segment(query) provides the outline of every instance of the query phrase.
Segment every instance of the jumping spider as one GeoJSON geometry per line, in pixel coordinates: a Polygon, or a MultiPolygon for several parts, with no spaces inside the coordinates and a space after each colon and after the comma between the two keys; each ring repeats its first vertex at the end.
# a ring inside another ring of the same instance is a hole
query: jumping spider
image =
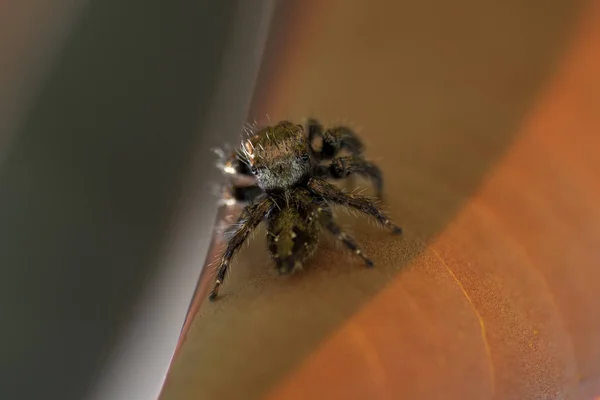
{"type": "Polygon", "coordinates": [[[209,295],[209,300],[214,300],[225,277],[232,258],[250,234],[262,221],[266,221],[268,248],[279,272],[285,274],[301,268],[303,262],[313,254],[317,246],[321,227],[325,228],[357,255],[371,268],[374,264],[361,250],[351,236],[343,232],[333,219],[330,203],[351,208],[373,218],[396,233],[401,233],[401,228],[393,224],[371,199],[360,195],[347,193],[326,181],[326,179],[340,179],[352,174],[361,174],[374,182],[379,198],[382,190],[382,177],[378,167],[364,159],[362,153],[363,145],[354,132],[346,127],[336,127],[325,131],[319,122],[309,119],[306,127],[286,121],[260,129],[242,141],[241,151],[231,156],[222,167],[225,172],[233,175],[231,191],[233,197],[249,203],[243,210],[220,261],[214,285],[209,295]],[[313,147],[317,138],[321,138],[320,150],[313,147]],[[350,155],[343,157],[336,157],[343,149],[350,155]],[[321,163],[329,160],[328,164],[321,163]]]}

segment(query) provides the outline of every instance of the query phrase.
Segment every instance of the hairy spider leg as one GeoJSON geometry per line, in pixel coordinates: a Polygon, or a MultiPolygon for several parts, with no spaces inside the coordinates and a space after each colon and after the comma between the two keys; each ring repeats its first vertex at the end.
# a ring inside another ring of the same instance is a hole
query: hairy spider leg
{"type": "Polygon", "coordinates": [[[237,229],[229,241],[222,256],[219,266],[217,269],[216,278],[212,289],[209,294],[210,301],[215,300],[218,295],[219,289],[225,278],[232,258],[246,240],[251,232],[260,224],[269,213],[273,206],[273,201],[269,198],[264,198],[261,202],[250,205],[244,208],[237,222],[237,229]]]}
{"type": "MultiPolygon", "coordinates": [[[[352,129],[344,126],[338,126],[324,130],[322,124],[315,119],[310,118],[307,122],[308,137],[312,148],[313,142],[317,137],[321,137],[322,141],[322,148],[315,154],[322,160],[334,158],[341,150],[346,150],[352,154],[358,155],[362,154],[364,147],[363,143],[352,129]]],[[[315,152],[314,147],[312,152],[315,152]]]]}
{"type": "Polygon", "coordinates": [[[316,119],[309,119],[307,123],[307,127],[310,145],[313,152],[319,160],[332,160],[329,165],[318,165],[315,176],[323,178],[338,179],[343,179],[351,175],[356,174],[363,176],[373,182],[376,190],[376,196],[381,198],[383,190],[383,178],[380,169],[373,163],[366,160],[363,155],[364,145],[355,132],[349,128],[344,126],[335,127],[324,131],[322,126],[316,119]],[[313,148],[314,141],[317,137],[321,137],[322,141],[322,146],[319,152],[313,148]],[[349,151],[350,156],[336,158],[337,154],[343,150],[349,151]]]}
{"type": "Polygon", "coordinates": [[[391,222],[388,216],[379,209],[372,200],[364,196],[344,192],[335,186],[321,179],[312,178],[308,183],[308,188],[316,195],[324,200],[344,206],[352,208],[366,215],[374,218],[385,227],[389,228],[392,232],[397,234],[402,233],[402,229],[391,222]]]}
{"type": "Polygon", "coordinates": [[[230,178],[227,188],[228,195],[235,200],[244,203],[251,203],[257,200],[264,192],[256,183],[254,176],[251,171],[250,167],[239,159],[237,152],[233,152],[229,157],[224,164],[223,170],[230,178]]]}
{"type": "Polygon", "coordinates": [[[380,169],[374,164],[361,157],[351,156],[334,158],[329,165],[319,165],[316,170],[315,177],[330,179],[342,179],[354,174],[360,175],[372,181],[375,187],[377,197],[382,199],[383,183],[383,178],[380,169]]]}
{"type": "Polygon", "coordinates": [[[372,267],[374,264],[372,260],[366,256],[362,250],[351,236],[341,230],[334,220],[330,207],[324,204],[317,208],[319,216],[319,220],[322,226],[323,226],[348,248],[363,259],[363,260],[368,267],[372,267]]]}

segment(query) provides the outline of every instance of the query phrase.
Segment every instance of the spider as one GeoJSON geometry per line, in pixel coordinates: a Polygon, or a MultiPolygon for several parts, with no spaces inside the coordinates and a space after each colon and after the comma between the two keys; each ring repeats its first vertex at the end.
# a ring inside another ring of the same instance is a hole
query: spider
{"type": "Polygon", "coordinates": [[[286,274],[302,268],[302,264],[313,255],[317,247],[321,228],[325,228],[366,263],[369,268],[375,264],[364,253],[350,235],[342,231],[333,218],[331,205],[335,204],[353,209],[373,218],[396,234],[403,232],[376,205],[372,199],[356,194],[346,193],[326,180],[331,179],[341,179],[353,174],[359,174],[371,180],[376,188],[377,196],[381,197],[383,182],[381,173],[378,167],[363,157],[363,144],[352,130],[343,126],[325,130],[318,121],[310,118],[305,126],[286,121],[261,128],[242,141],[240,152],[230,157],[222,167],[225,172],[233,176],[230,189],[233,198],[249,203],[242,211],[224,251],[217,269],[215,282],[208,296],[211,301],[216,299],[233,257],[254,229],[264,220],[267,225],[267,241],[269,251],[279,273],[286,274]],[[319,150],[312,147],[319,137],[322,143],[319,150]],[[338,156],[341,151],[347,151],[348,156],[338,156]]]}

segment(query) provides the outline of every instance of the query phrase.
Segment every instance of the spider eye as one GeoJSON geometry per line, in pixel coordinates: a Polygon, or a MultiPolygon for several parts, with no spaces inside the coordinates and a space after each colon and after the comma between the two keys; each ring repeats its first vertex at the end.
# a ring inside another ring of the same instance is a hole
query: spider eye
{"type": "Polygon", "coordinates": [[[307,153],[303,153],[305,154],[302,154],[300,158],[302,159],[300,160],[307,161],[308,161],[310,157],[311,156],[307,153]]]}

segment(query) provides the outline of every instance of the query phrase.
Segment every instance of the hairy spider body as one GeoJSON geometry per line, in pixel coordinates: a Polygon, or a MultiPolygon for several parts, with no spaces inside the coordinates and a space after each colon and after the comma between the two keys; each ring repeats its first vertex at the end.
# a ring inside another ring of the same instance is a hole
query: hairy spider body
{"type": "Polygon", "coordinates": [[[333,218],[330,204],[336,204],[353,209],[373,218],[396,233],[401,233],[401,229],[392,223],[370,198],[355,194],[346,193],[330,183],[326,179],[341,179],[353,174],[363,175],[373,182],[380,197],[383,184],[379,168],[362,156],[363,145],[354,132],[346,127],[337,127],[326,130],[315,120],[309,120],[306,127],[286,121],[260,129],[242,141],[241,150],[222,165],[223,171],[231,175],[230,190],[232,198],[249,203],[244,209],[228,242],[219,264],[215,282],[208,298],[214,300],[225,277],[232,258],[254,229],[263,221],[267,222],[267,241],[269,250],[279,272],[285,274],[302,268],[302,263],[313,255],[317,247],[321,228],[325,228],[357,255],[361,257],[368,267],[374,263],[362,252],[351,236],[342,231],[333,218]],[[316,138],[321,138],[322,144],[319,150],[313,147],[316,138]],[[344,157],[335,157],[343,150],[350,154],[344,157]]]}

